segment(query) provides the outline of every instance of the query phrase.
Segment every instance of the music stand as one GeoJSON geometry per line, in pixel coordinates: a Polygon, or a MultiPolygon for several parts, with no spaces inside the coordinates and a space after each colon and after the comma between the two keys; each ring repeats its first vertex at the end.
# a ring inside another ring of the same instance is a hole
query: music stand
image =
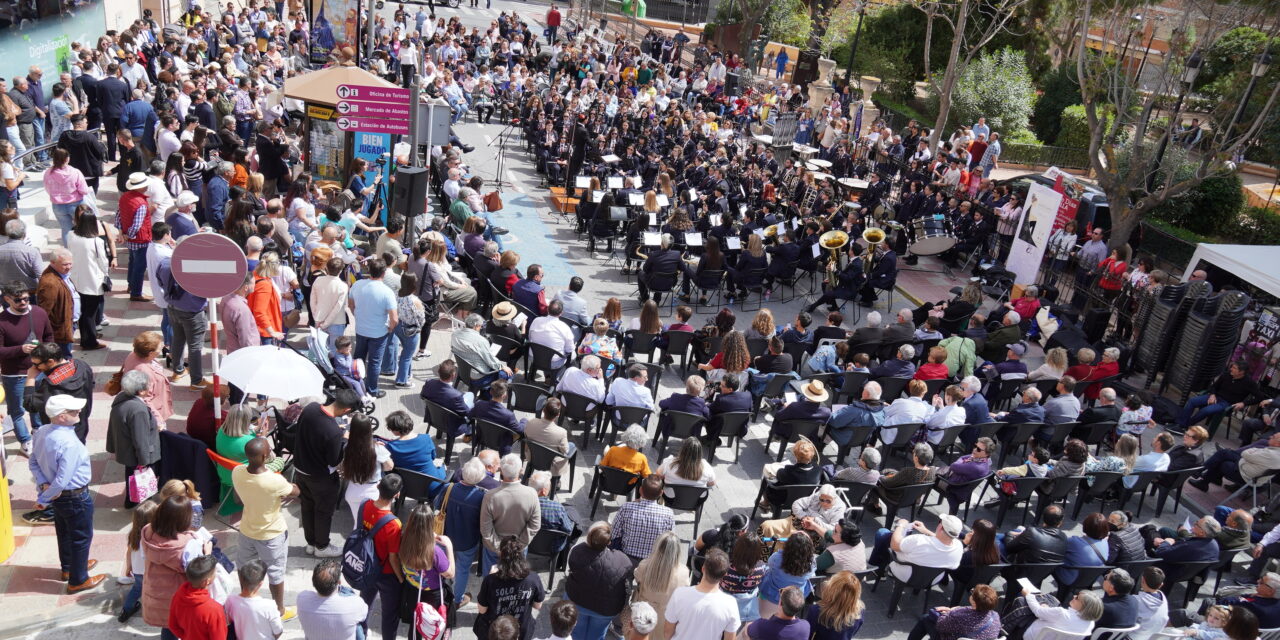
{"type": "Polygon", "coordinates": [[[492,181],[497,191],[501,192],[504,187],[510,188],[514,187],[514,184],[503,179],[505,169],[506,139],[515,125],[510,122],[487,146],[498,145],[497,158],[497,166],[494,177],[492,181]]]}

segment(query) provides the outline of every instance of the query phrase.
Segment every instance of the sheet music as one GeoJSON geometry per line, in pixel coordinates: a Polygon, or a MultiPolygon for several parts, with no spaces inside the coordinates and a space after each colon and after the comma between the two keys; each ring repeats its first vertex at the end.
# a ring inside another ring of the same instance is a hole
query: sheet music
{"type": "Polygon", "coordinates": [[[626,179],[633,185],[634,188],[639,189],[642,187],[643,182],[641,176],[634,176],[626,179]]]}
{"type": "Polygon", "coordinates": [[[645,246],[660,246],[661,240],[661,234],[656,232],[650,232],[646,231],[643,235],[643,242],[645,246]]]}
{"type": "Polygon", "coordinates": [[[815,243],[811,246],[812,250],[812,254],[814,258],[818,258],[821,254],[821,250],[820,243],[815,243]]]}
{"type": "Polygon", "coordinates": [[[646,214],[647,218],[648,226],[654,227],[658,227],[657,213],[650,212],[646,214]]]}
{"type": "Polygon", "coordinates": [[[666,194],[659,193],[656,197],[658,205],[662,207],[666,207],[670,205],[670,201],[666,194]]]}
{"type": "Polygon", "coordinates": [[[523,327],[527,323],[528,318],[522,311],[513,318],[512,322],[517,326],[523,327]]]}
{"type": "Polygon", "coordinates": [[[753,230],[753,234],[762,238],[765,236],[765,229],[759,228],[753,230]]]}
{"type": "Polygon", "coordinates": [[[502,349],[502,345],[495,343],[490,345],[490,350],[492,355],[497,356],[502,349]]]}
{"type": "Polygon", "coordinates": [[[607,187],[610,189],[619,189],[623,188],[623,181],[621,177],[617,176],[611,176],[607,178],[607,187]]]}
{"type": "Polygon", "coordinates": [[[791,222],[792,224],[792,228],[793,230],[798,229],[801,227],[801,223],[799,218],[793,218],[791,222]]]}
{"type": "Polygon", "coordinates": [[[578,188],[590,188],[591,184],[591,176],[577,176],[575,180],[575,186],[578,188]]]}
{"type": "Polygon", "coordinates": [[[698,201],[699,195],[696,189],[690,188],[688,191],[691,202],[698,201]]]}
{"type": "Polygon", "coordinates": [[[787,404],[795,403],[797,396],[795,392],[788,391],[784,393],[784,397],[787,404]]]}
{"type": "Polygon", "coordinates": [[[744,203],[740,203],[738,209],[739,207],[739,213],[743,215],[745,215],[747,211],[747,205],[744,203]]]}
{"type": "Polygon", "coordinates": [[[619,157],[613,154],[602,155],[602,160],[606,163],[616,163],[620,161],[619,157]]]}
{"type": "Polygon", "coordinates": [[[687,247],[699,247],[703,246],[702,234],[698,232],[685,232],[685,243],[687,247]]]}
{"type": "Polygon", "coordinates": [[[727,250],[734,251],[739,250],[743,247],[740,238],[737,236],[729,236],[725,238],[727,250]]]}
{"type": "Polygon", "coordinates": [[[591,201],[597,203],[601,202],[604,197],[606,192],[602,190],[597,191],[593,191],[591,201]]]}
{"type": "Polygon", "coordinates": [[[709,220],[712,226],[721,226],[722,218],[720,214],[712,214],[709,216],[709,220]]]}
{"type": "Polygon", "coordinates": [[[644,206],[644,198],[643,194],[632,192],[628,194],[628,204],[631,206],[644,206]]]}

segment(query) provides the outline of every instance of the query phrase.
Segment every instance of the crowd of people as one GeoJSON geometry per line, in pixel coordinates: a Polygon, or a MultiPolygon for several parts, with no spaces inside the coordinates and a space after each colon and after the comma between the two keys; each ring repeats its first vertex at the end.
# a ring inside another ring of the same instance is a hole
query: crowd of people
{"type": "MultiPolygon", "coordinates": [[[[1280,503],[1252,512],[1226,506],[1177,530],[1138,524],[1126,509],[1081,514],[1082,535],[1069,536],[1061,486],[1108,481],[1114,499],[1152,473],[1197,470],[1189,485],[1253,484],[1280,466],[1277,405],[1235,364],[1171,421],[1157,423],[1149,394],[1117,394],[1123,352],[1110,344],[1064,349],[1041,332],[1042,289],[990,308],[978,283],[953,291],[955,298],[847,327],[841,309],[849,299],[870,306],[895,284],[899,256],[908,261],[912,222],[941,215],[952,222],[958,243],[942,259],[1003,259],[1023,211],[1017,194],[992,182],[1001,142],[982,118],[932,149],[927,127],[853,129],[848,86],[816,104],[797,85],[735,87],[742,59],[655,32],[637,44],[565,23],[554,5],[547,13],[544,44],[519,16],[503,14],[486,31],[403,7],[373,22],[376,54],[364,67],[447,100],[457,124],[469,114],[519,125],[547,181],[582,196],[570,218],[589,249],[614,252],[639,285],[640,311],[627,319],[617,296],[592,309],[580,277],[554,293],[543,283],[545,269],[503,246],[502,212],[464,161],[471,147],[455,137],[427,152],[443,215],[411,219],[379,209],[360,160],[341,190],[323,190],[298,165],[298,117],[272,96],[286,79],[311,70],[313,28],[302,11],[250,2],[185,12],[177,33],[146,17],[96,43],[73,43],[72,68],[45,94],[39,67],[0,90],[0,204],[6,241],[0,245],[0,364],[8,414],[40,494],[25,522],[55,525],[62,579],[75,594],[105,582],[90,554],[94,509],[87,442],[95,371],[72,353],[101,349],[106,296],[125,295],[159,327],[132,335],[131,351],[108,383],[107,451],[128,477],[124,506],[132,510],[120,621],[139,614],[165,638],[276,638],[295,617],[307,638],[367,638],[374,618],[384,639],[435,622],[453,627],[471,604],[476,638],[531,640],[543,604],[555,639],[853,638],[864,625],[866,581],[910,581],[917,570],[961,584],[968,605],[930,609],[909,637],[1040,640],[1054,630],[1084,637],[1092,628],[1182,628],[1200,640],[1254,640],[1260,628],[1280,628],[1280,577],[1268,563],[1280,557],[1280,503]],[[209,301],[184,289],[171,273],[173,244],[200,232],[224,233],[244,249],[250,272],[237,292],[218,301],[225,351],[288,342],[294,329],[315,327],[341,385],[326,397],[271,410],[239,389],[214,389],[204,374],[209,301]],[[761,422],[791,458],[764,466],[759,495],[686,544],[676,535],[673,505],[688,489],[717,492],[717,450],[761,422]],[[181,393],[196,395],[185,434],[230,462],[218,489],[240,521],[231,537],[210,535],[202,495],[191,481],[156,482],[162,439],[181,393]],[[593,431],[606,442],[589,494],[600,501],[614,472],[632,497],[608,518],[588,522],[561,500],[593,431]],[[1182,611],[1166,595],[1235,549],[1252,555],[1244,582],[1251,591],[1182,611]],[[434,436],[401,409],[386,415],[379,435],[366,405],[411,384],[437,321],[452,314],[451,337],[419,392],[434,436]],[[46,260],[16,212],[29,172],[41,171],[58,227],[46,260]],[[785,326],[765,306],[740,327],[733,303],[755,296],[766,302],[810,271],[826,284],[785,326]],[[790,113],[825,173],[752,137],[790,113]],[[1249,405],[1263,413],[1243,426],[1241,449],[1213,448],[1210,417],[1249,405]],[[935,526],[895,517],[922,484],[948,501],[935,526]],[[548,549],[567,579],[559,600],[531,567],[527,552],[548,549]],[[1031,525],[1002,531],[1005,511],[1024,502],[1027,481],[1045,501],[1031,525]],[[315,558],[311,591],[285,593],[290,556],[315,558]],[[675,358],[696,366],[679,392],[659,398],[659,381],[675,358]],[[820,238],[834,229],[855,240],[869,227],[889,229],[884,242],[828,247],[820,238]],[[994,489],[995,522],[969,508],[978,489],[994,489]],[[333,536],[338,505],[345,503],[356,531],[344,543],[333,536]],[[114,211],[100,211],[97,192],[111,175],[121,196],[114,211]],[[694,309],[716,295],[727,304],[700,327],[694,309]],[[1037,339],[1046,347],[1044,364],[1032,370],[1024,361],[1037,339]],[[865,512],[886,517],[884,528],[862,532],[865,512]],[[305,537],[300,553],[289,544],[293,518],[305,537]],[[679,296],[672,319],[661,316],[663,296],[679,296]],[[128,286],[115,288],[110,272],[126,265],[128,286]],[[1094,582],[1077,580],[1089,567],[1109,568],[1094,582]],[[454,463],[455,438],[472,446],[454,463]],[[770,513],[756,523],[738,510],[770,513]],[[1038,591],[1052,575],[1058,594],[1038,591]]],[[[1104,229],[1078,238],[1074,221],[1053,234],[1048,261],[1115,304],[1137,306],[1169,278],[1106,244],[1104,229]]],[[[328,64],[357,64],[352,51],[337,48],[328,64]]]]}

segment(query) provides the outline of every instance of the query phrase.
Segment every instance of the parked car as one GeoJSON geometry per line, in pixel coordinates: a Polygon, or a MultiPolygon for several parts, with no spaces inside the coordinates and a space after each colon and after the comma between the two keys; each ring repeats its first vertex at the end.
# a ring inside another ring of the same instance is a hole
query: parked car
{"type": "MultiPolygon", "coordinates": [[[[1079,198],[1080,204],[1076,216],[1078,229],[1084,229],[1090,225],[1110,228],[1111,224],[1109,207],[1106,195],[1096,187],[1085,183],[1077,182],[1084,189],[1079,198]]],[[[1054,185],[1055,180],[1038,173],[1028,173],[1011,178],[997,180],[995,184],[1009,187],[1012,192],[1018,194],[1020,201],[1025,202],[1028,190],[1033,182],[1039,183],[1050,187],[1054,185]]]]}

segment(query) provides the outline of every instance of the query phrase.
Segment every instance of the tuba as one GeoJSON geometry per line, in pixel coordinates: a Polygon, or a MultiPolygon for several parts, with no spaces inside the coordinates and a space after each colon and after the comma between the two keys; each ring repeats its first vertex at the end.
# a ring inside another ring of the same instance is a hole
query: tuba
{"type": "Polygon", "coordinates": [[[877,247],[886,240],[886,235],[884,231],[877,227],[869,227],[862,232],[862,239],[869,244],[863,256],[863,263],[864,273],[869,274],[873,270],[876,254],[877,247]]]}

